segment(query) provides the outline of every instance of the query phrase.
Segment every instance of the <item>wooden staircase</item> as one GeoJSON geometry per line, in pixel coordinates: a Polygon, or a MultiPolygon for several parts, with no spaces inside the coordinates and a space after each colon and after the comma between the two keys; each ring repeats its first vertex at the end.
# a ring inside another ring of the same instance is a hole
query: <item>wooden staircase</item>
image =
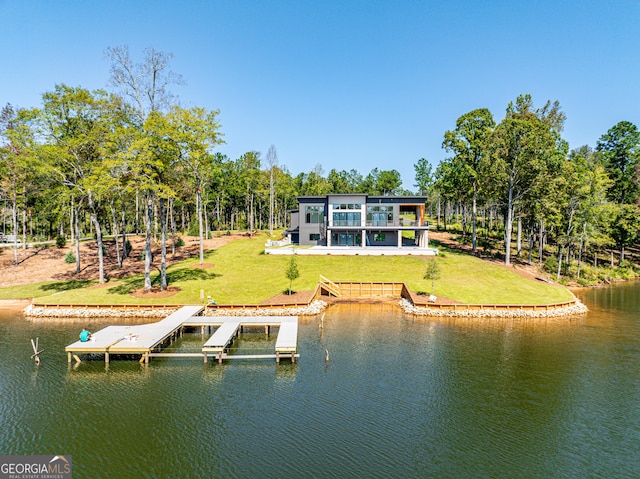
{"type": "Polygon", "coordinates": [[[327,278],[320,274],[320,287],[325,290],[328,294],[336,297],[340,297],[340,287],[336,284],[327,278]]]}

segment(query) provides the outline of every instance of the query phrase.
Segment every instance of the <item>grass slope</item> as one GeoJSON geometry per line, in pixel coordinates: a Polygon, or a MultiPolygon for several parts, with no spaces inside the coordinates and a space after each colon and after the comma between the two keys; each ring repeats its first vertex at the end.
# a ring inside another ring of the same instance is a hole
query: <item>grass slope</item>
{"type": "MultiPolygon", "coordinates": [[[[196,304],[200,302],[200,291],[204,290],[205,296],[210,295],[220,304],[255,304],[285,291],[290,285],[284,274],[291,257],[262,254],[266,237],[258,235],[250,239],[237,240],[208,253],[204,261],[214,265],[206,269],[192,268],[199,263],[195,257],[168,268],[169,285],[181,288],[176,295],[159,299],[133,297],[130,292],[143,286],[143,277],[139,275],[108,283],[101,287],[88,287],[86,282],[73,282],[43,283],[20,287],[0,289],[0,299],[34,297],[36,303],[59,304],[146,304],[150,303],[179,304],[196,304]]],[[[496,304],[545,304],[572,300],[572,294],[564,288],[526,279],[509,270],[471,256],[448,250],[440,259],[441,278],[435,282],[435,294],[465,303],[496,304]]],[[[321,274],[334,281],[373,282],[404,282],[414,291],[430,292],[431,284],[423,278],[426,267],[426,258],[412,256],[296,256],[300,277],[292,283],[294,291],[313,290],[321,274]]],[[[155,285],[159,279],[156,271],[152,277],[155,285]]]]}

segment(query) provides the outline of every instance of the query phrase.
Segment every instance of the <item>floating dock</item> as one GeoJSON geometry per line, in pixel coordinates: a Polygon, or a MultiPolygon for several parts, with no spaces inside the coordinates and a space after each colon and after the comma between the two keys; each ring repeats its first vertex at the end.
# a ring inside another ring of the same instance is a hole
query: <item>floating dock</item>
{"type": "Polygon", "coordinates": [[[281,358],[290,358],[293,363],[298,356],[297,348],[298,316],[200,316],[205,306],[184,306],[159,322],[141,325],[121,326],[109,326],[92,334],[91,340],[84,342],[76,341],[65,348],[70,364],[74,358],[80,363],[79,354],[103,354],[107,365],[112,354],[141,355],[140,362],[148,363],[151,357],[202,357],[207,364],[209,355],[213,355],[221,364],[224,359],[259,359],[274,358],[278,364],[281,358]],[[279,327],[274,354],[268,355],[228,355],[229,348],[243,327],[264,327],[268,335],[271,327],[279,327]],[[212,335],[204,344],[200,353],[182,353],[162,352],[163,345],[181,335],[184,327],[201,327],[203,335],[215,329],[212,335]]]}

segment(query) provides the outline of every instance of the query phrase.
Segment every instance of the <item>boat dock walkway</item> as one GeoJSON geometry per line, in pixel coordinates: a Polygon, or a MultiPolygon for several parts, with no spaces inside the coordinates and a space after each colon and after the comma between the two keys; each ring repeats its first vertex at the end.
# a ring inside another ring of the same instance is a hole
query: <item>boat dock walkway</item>
{"type": "Polygon", "coordinates": [[[77,341],[64,348],[68,355],[68,362],[71,363],[73,358],[80,363],[79,354],[104,354],[106,364],[112,354],[141,354],[140,362],[148,363],[151,357],[203,357],[206,364],[209,354],[213,354],[221,364],[224,359],[252,359],[275,358],[278,364],[281,357],[289,357],[293,363],[298,356],[297,346],[298,316],[200,316],[205,306],[184,306],[159,322],[141,325],[119,326],[109,326],[92,334],[91,340],[85,342],[77,341]],[[228,349],[243,327],[264,327],[266,335],[274,325],[279,328],[274,355],[229,355],[228,349]],[[203,344],[201,353],[181,353],[161,352],[164,345],[182,333],[184,327],[201,327],[202,334],[209,333],[214,327],[216,332],[203,344]]]}

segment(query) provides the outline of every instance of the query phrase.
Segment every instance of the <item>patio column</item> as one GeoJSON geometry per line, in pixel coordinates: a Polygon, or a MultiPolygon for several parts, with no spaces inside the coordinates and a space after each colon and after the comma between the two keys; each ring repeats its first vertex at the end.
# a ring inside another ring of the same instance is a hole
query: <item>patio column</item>
{"type": "Polygon", "coordinates": [[[361,235],[361,247],[364,248],[366,247],[367,236],[366,235],[366,230],[362,230],[361,235]]]}
{"type": "Polygon", "coordinates": [[[424,230],[426,231],[420,231],[419,236],[419,242],[418,246],[421,248],[427,248],[428,246],[428,231],[424,230]]]}
{"type": "Polygon", "coordinates": [[[402,231],[400,230],[397,231],[398,237],[398,248],[402,248],[402,231]]]}

